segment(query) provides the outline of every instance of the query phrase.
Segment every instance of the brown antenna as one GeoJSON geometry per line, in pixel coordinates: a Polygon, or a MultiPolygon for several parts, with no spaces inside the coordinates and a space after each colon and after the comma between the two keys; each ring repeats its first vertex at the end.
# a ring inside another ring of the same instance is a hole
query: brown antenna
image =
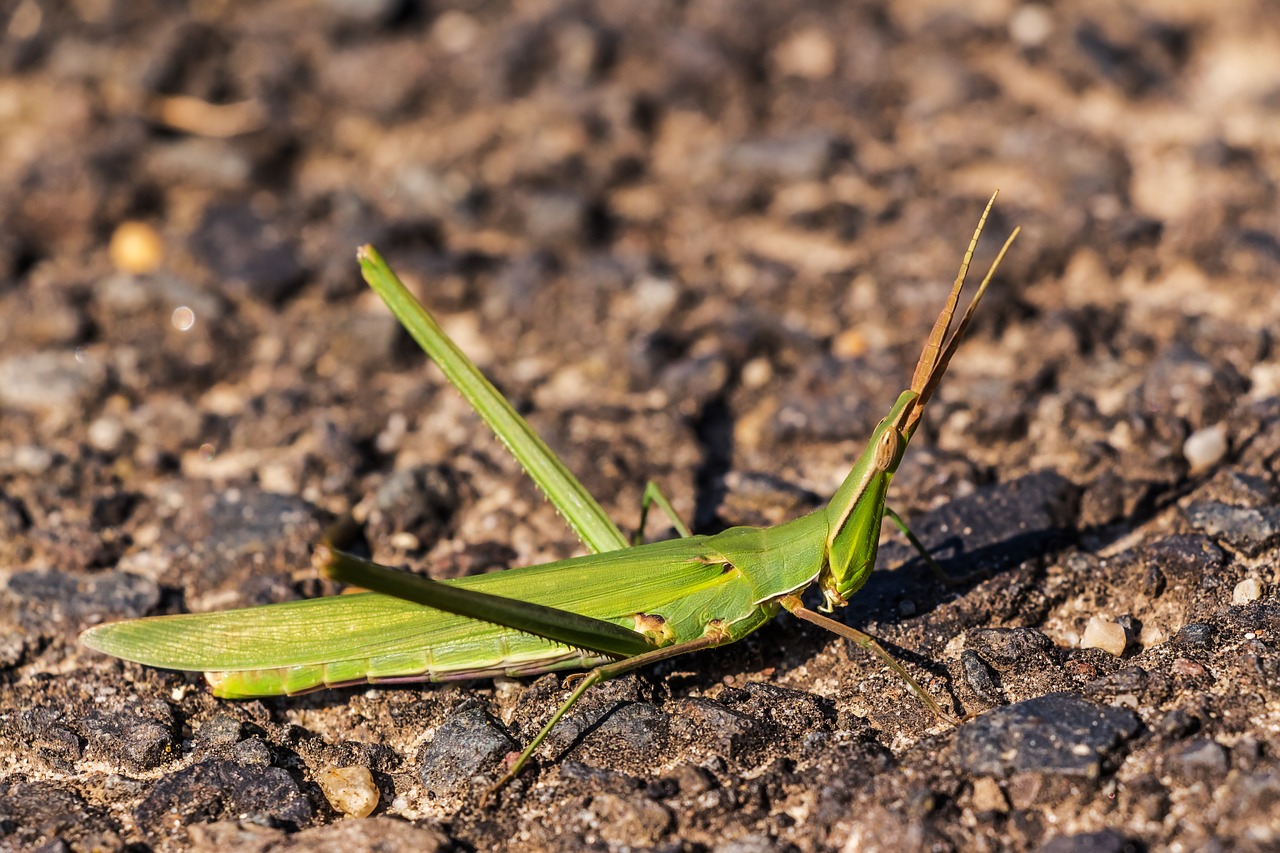
{"type": "Polygon", "coordinates": [[[995,258],[952,334],[946,337],[963,288],[975,249],[999,190],[990,197],[966,251],[946,304],[937,319],[918,361],[910,389],[920,394],[903,428],[904,435],[909,439],[940,380],[945,373],[974,312],[1005,255],[1020,231],[1020,227],[1014,229],[995,258]]]}

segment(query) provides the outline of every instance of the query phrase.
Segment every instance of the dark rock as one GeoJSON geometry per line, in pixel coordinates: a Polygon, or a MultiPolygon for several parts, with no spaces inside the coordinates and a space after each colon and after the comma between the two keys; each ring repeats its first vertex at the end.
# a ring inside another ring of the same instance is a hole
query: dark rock
{"type": "Polygon", "coordinates": [[[1117,671],[1105,679],[1107,688],[1115,693],[1126,692],[1139,693],[1147,688],[1150,681],[1149,673],[1141,667],[1131,666],[1117,671]]]}
{"type": "Polygon", "coordinates": [[[784,738],[793,733],[819,730],[832,730],[835,722],[835,711],[829,701],[808,692],[786,688],[765,682],[749,682],[740,689],[723,691],[718,700],[727,707],[763,721],[776,728],[784,738]]]}
{"type": "Polygon", "coordinates": [[[1193,503],[1185,509],[1190,524],[1208,535],[1220,539],[1249,556],[1254,556],[1280,539],[1280,507],[1249,508],[1230,506],[1226,504],[1200,501],[1193,503]]]}
{"type": "Polygon", "coordinates": [[[1226,560],[1226,553],[1211,540],[1200,534],[1181,534],[1163,538],[1141,549],[1139,553],[1142,559],[1159,571],[1162,576],[1160,583],[1167,577],[1190,584],[1197,584],[1204,575],[1222,567],[1226,560]]]}
{"type": "Polygon", "coordinates": [[[388,774],[400,772],[402,763],[400,755],[393,749],[385,744],[346,740],[331,745],[316,735],[305,748],[308,753],[307,762],[309,766],[343,767],[356,766],[366,767],[375,774],[381,773],[388,774]]]}
{"type": "Polygon", "coordinates": [[[270,766],[273,760],[273,754],[270,746],[258,737],[250,737],[239,742],[231,749],[231,758],[241,764],[247,765],[270,766]]]}
{"type": "Polygon", "coordinates": [[[0,536],[5,540],[11,540],[29,530],[31,526],[31,517],[25,506],[23,501],[19,498],[0,492],[0,536]]]}
{"type": "Polygon", "coordinates": [[[819,178],[847,147],[826,133],[800,132],[788,136],[744,141],[725,151],[724,164],[729,171],[748,176],[763,178],[784,178],[788,180],[810,179],[819,178]]]}
{"type": "Polygon", "coordinates": [[[160,766],[179,752],[175,734],[177,726],[172,710],[168,704],[157,701],[145,707],[127,707],[116,712],[92,711],[85,718],[83,722],[86,739],[94,750],[135,770],[149,770],[160,766]]]}
{"type": "Polygon", "coordinates": [[[357,371],[362,376],[371,375],[394,364],[403,332],[395,317],[389,313],[376,313],[356,311],[345,315],[327,338],[326,354],[346,368],[357,371]]]}
{"type": "Polygon", "coordinates": [[[1213,783],[1225,777],[1230,768],[1229,754],[1226,748],[1210,738],[1198,738],[1177,748],[1165,757],[1165,768],[1189,784],[1198,781],[1213,783]]]}
{"type": "Polygon", "coordinates": [[[609,750],[619,749],[639,757],[652,756],[664,747],[669,720],[667,715],[654,705],[644,702],[634,702],[625,704],[603,717],[591,735],[593,740],[606,745],[609,750]]]}
{"type": "Polygon", "coordinates": [[[713,774],[706,769],[692,764],[684,763],[675,769],[673,778],[680,793],[687,797],[694,796],[716,788],[718,784],[713,774]]]}
{"type": "Polygon", "coordinates": [[[1128,840],[1120,833],[1110,829],[1106,829],[1096,832],[1082,833],[1069,836],[1061,836],[1048,840],[1037,849],[1037,853],[1138,853],[1143,849],[1142,845],[1128,840]]]}
{"type": "Polygon", "coordinates": [[[217,714],[200,724],[194,734],[195,747],[199,752],[226,749],[236,744],[242,737],[243,725],[238,719],[226,714],[217,714]]]}
{"type": "Polygon", "coordinates": [[[1124,478],[1115,470],[1107,469],[1087,485],[1081,497],[1080,523],[1082,528],[1095,528],[1117,523],[1148,512],[1153,500],[1160,493],[1157,484],[1124,478]]]}
{"type": "Polygon", "coordinates": [[[998,664],[1013,665],[1043,662],[1045,653],[1054,647],[1051,639],[1040,631],[1031,628],[1019,627],[1015,628],[981,628],[968,630],[965,635],[965,646],[981,654],[984,659],[998,664]]]}
{"type": "Polygon", "coordinates": [[[388,542],[397,534],[410,533],[425,551],[448,532],[450,521],[459,504],[459,491],[456,473],[445,465],[425,465],[394,472],[376,492],[374,507],[367,522],[367,536],[371,542],[388,542]]]}
{"type": "Polygon", "coordinates": [[[135,816],[141,826],[154,826],[161,822],[186,825],[228,818],[236,818],[292,828],[307,824],[313,818],[311,805],[293,778],[282,768],[245,765],[231,761],[213,760],[196,764],[162,779],[138,807],[135,816]]]}
{"type": "Polygon", "coordinates": [[[1175,708],[1162,716],[1152,728],[1155,733],[1165,738],[1173,740],[1179,740],[1186,737],[1199,729],[1201,722],[1184,709],[1180,708],[1175,708]]]}
{"type": "Polygon", "coordinates": [[[706,355],[677,360],[664,371],[659,381],[661,387],[670,399],[678,402],[684,411],[694,412],[723,393],[730,374],[730,366],[722,353],[711,353],[706,355]]]}
{"type": "Polygon", "coordinates": [[[97,529],[116,527],[123,525],[138,504],[141,498],[137,494],[126,492],[116,492],[98,497],[94,500],[90,516],[92,526],[97,529]]]}
{"type": "Polygon", "coordinates": [[[239,604],[260,604],[292,599],[298,595],[279,575],[309,562],[311,545],[321,537],[320,511],[299,497],[249,488],[217,489],[201,483],[186,483],[163,489],[151,506],[156,515],[146,520],[161,526],[161,536],[154,549],[170,564],[165,574],[182,587],[190,600],[235,585],[239,604]],[[245,566],[253,566],[253,572],[244,577],[245,566]]]}
{"type": "Polygon", "coordinates": [[[353,25],[375,24],[382,25],[388,23],[398,14],[402,13],[403,0],[325,0],[323,6],[353,25]]]}
{"type": "Polygon", "coordinates": [[[960,661],[966,684],[983,700],[993,704],[1000,704],[1005,700],[994,680],[991,670],[977,653],[969,648],[961,652],[960,661]]]}
{"type": "Polygon", "coordinates": [[[1044,470],[1007,482],[981,488],[971,495],[953,501],[913,521],[912,529],[943,568],[958,574],[978,570],[998,572],[1029,559],[1034,559],[1070,541],[1076,529],[1079,489],[1056,472],[1044,470]]]}
{"type": "Polygon", "coordinates": [[[673,777],[667,776],[650,780],[644,786],[645,795],[654,800],[671,799],[679,794],[679,784],[673,777]]]}
{"type": "MultiPolygon", "coordinates": [[[[573,748],[585,738],[591,738],[593,743],[601,743],[595,734],[601,729],[606,729],[606,737],[611,732],[623,738],[615,744],[621,746],[634,737],[637,742],[662,743],[666,735],[665,715],[655,707],[629,712],[623,710],[634,705],[648,706],[642,683],[636,676],[625,676],[608,681],[589,690],[548,736],[547,745],[550,752],[559,753],[573,748]],[[618,722],[611,722],[611,718],[620,713],[624,714],[618,722]]],[[[554,701],[559,702],[559,686],[552,682],[539,685],[524,701],[543,701],[538,697],[547,695],[542,688],[553,688],[554,701]]]]}
{"type": "Polygon", "coordinates": [[[438,798],[464,794],[478,782],[485,784],[494,780],[502,769],[501,764],[503,757],[519,748],[497,721],[479,706],[464,706],[437,729],[434,739],[423,753],[418,763],[418,776],[430,795],[438,798]]]}
{"type": "Polygon", "coordinates": [[[49,614],[57,621],[65,620],[80,623],[92,618],[133,618],[147,614],[158,605],[160,597],[159,587],[154,580],[142,576],[115,570],[95,574],[87,578],[79,578],[68,573],[34,570],[17,572],[8,579],[9,593],[49,614]]]}
{"type": "Polygon", "coordinates": [[[597,792],[607,791],[628,792],[637,790],[643,787],[636,777],[617,771],[591,766],[574,760],[564,759],[557,764],[561,778],[581,783],[585,790],[597,792]]]}
{"type": "Polygon", "coordinates": [[[24,562],[30,565],[55,567],[60,572],[73,576],[81,572],[98,570],[116,565],[129,543],[128,536],[117,530],[102,530],[93,528],[87,519],[75,518],[66,519],[56,527],[38,524],[17,543],[22,554],[29,555],[24,562]]]}
{"type": "MultiPolygon", "coordinates": [[[[1136,700],[1144,704],[1156,704],[1167,699],[1172,689],[1168,678],[1162,670],[1149,671],[1141,667],[1131,666],[1095,678],[1087,683],[1083,691],[1085,696],[1105,704],[1129,705],[1136,700]]],[[[1094,652],[1072,652],[1072,661],[1084,665],[1086,656],[1094,652]]]]}
{"type": "Polygon", "coordinates": [[[1187,650],[1202,651],[1212,650],[1214,631],[1212,625],[1201,623],[1192,623],[1182,627],[1174,636],[1173,641],[1177,647],[1187,650]]]}
{"type": "Polygon", "coordinates": [[[35,849],[38,844],[53,839],[59,839],[76,850],[124,850],[121,827],[104,808],[91,805],[77,794],[54,785],[12,777],[0,783],[0,847],[9,850],[35,849]]]}
{"type": "Polygon", "coordinates": [[[22,710],[17,716],[18,741],[34,748],[35,756],[44,764],[55,769],[70,770],[74,762],[82,756],[82,739],[69,725],[61,711],[48,707],[36,707],[22,710]]]}
{"type": "Polygon", "coordinates": [[[1141,417],[1155,413],[1188,423],[1193,430],[1217,423],[1226,417],[1235,403],[1248,389],[1248,381],[1228,363],[1214,363],[1197,352],[1186,341],[1176,340],[1166,347],[1148,368],[1142,383],[1135,392],[1132,402],[1133,411],[1141,417]]]}
{"type": "Polygon", "coordinates": [[[604,793],[592,797],[587,814],[582,817],[593,826],[601,839],[612,848],[629,847],[652,847],[665,835],[674,822],[671,812],[664,806],[640,795],[622,796],[610,793],[604,793]]]}
{"type": "Polygon", "coordinates": [[[264,853],[287,848],[287,836],[283,829],[230,818],[192,825],[186,830],[193,850],[233,850],[245,853],[264,853]]]}
{"type": "Polygon", "coordinates": [[[672,714],[670,728],[673,735],[700,742],[710,742],[716,744],[716,753],[727,758],[739,757],[745,749],[755,746],[767,737],[771,728],[758,719],[732,709],[712,700],[699,697],[689,697],[670,703],[672,714]]]}
{"type": "Polygon", "coordinates": [[[887,384],[882,387],[870,384],[887,372],[884,365],[874,361],[875,354],[845,361],[828,356],[807,359],[787,385],[768,426],[772,439],[783,443],[807,440],[831,441],[851,439],[864,441],[884,413],[879,405],[872,405],[871,400],[892,399],[892,392],[887,384]]]}
{"type": "Polygon", "coordinates": [[[298,260],[292,242],[281,237],[279,227],[258,216],[247,204],[225,203],[208,206],[191,241],[193,251],[209,268],[217,280],[240,295],[271,304],[280,303],[293,294],[304,279],[305,272],[298,260]]]}
{"type": "Polygon", "coordinates": [[[993,710],[964,725],[957,736],[955,761],[967,772],[1005,779],[1017,777],[1027,784],[1010,785],[1011,796],[1023,799],[1014,806],[1025,807],[1056,788],[1059,780],[1069,785],[1097,781],[1111,755],[1141,728],[1141,721],[1131,711],[1094,704],[1073,694],[1055,693],[993,710]]]}
{"type": "Polygon", "coordinates": [[[1205,490],[1219,502],[1226,503],[1236,507],[1263,508],[1274,505],[1277,501],[1277,490],[1275,484],[1263,477],[1233,469],[1217,473],[1205,490]]]}
{"type": "Polygon", "coordinates": [[[725,518],[734,519],[734,523],[761,526],[778,523],[807,513],[826,503],[826,499],[774,475],[763,472],[730,470],[725,477],[726,493],[721,514],[725,518]]]}
{"type": "Polygon", "coordinates": [[[387,120],[411,105],[419,95],[430,72],[421,40],[409,38],[368,43],[361,42],[330,52],[322,68],[317,69],[318,83],[326,95],[346,104],[346,108],[354,113],[370,113],[387,120]],[[400,71],[395,74],[386,74],[387,62],[393,62],[400,71]]]}
{"type": "Polygon", "coordinates": [[[1141,592],[1148,598],[1154,600],[1164,593],[1166,585],[1166,578],[1157,565],[1152,564],[1147,566],[1141,581],[1141,592]]]}

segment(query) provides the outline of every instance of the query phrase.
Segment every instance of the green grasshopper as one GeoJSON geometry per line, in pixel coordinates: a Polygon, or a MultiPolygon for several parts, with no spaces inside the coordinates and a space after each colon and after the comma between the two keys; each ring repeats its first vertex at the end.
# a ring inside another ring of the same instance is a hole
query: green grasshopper
{"type": "Polygon", "coordinates": [[[884,501],[891,478],[990,281],[1018,231],[1011,233],[951,335],[947,337],[976,245],[995,199],[992,195],[975,230],[946,303],[924,347],[911,383],[879,424],[840,488],[825,507],[771,528],[735,527],[713,535],[690,535],[660,491],[650,482],[642,500],[641,525],[654,502],[670,516],[682,538],[632,546],[580,483],[422,307],[371,246],[357,254],[365,278],[542,489],[592,554],[545,564],[440,582],[378,565],[345,552],[335,537],[318,546],[314,562],[330,578],[374,591],[221,612],[153,617],[95,626],[80,636],[86,646],[124,659],[162,668],[204,672],[216,696],[233,699],[288,694],[347,684],[450,680],[529,675],[571,668],[590,669],[493,788],[515,777],[561,718],[595,684],[649,664],[740,640],[785,610],[870,650],[900,677],[937,717],[957,723],[872,637],[805,607],[800,595],[816,582],[826,612],[843,605],[865,582],[874,565],[886,512],[928,560],[928,555],[884,501]]]}

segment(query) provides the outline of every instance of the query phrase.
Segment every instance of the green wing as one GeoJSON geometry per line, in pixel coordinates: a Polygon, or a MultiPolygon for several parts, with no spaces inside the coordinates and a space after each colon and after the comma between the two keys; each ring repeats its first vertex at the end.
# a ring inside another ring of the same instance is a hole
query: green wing
{"type": "MultiPolygon", "coordinates": [[[[524,632],[445,612],[381,594],[368,593],[299,601],[238,610],[146,618],[97,626],[81,635],[85,645],[121,658],[163,668],[211,672],[253,671],[319,667],[325,671],[299,679],[309,683],[264,691],[269,694],[360,680],[431,679],[484,676],[502,672],[523,673],[593,661],[602,657],[524,632]]],[[[637,614],[652,613],[699,592],[709,593],[723,583],[722,566],[701,561],[699,548],[704,536],[449,581],[443,583],[580,614],[635,630],[637,614]]]]}

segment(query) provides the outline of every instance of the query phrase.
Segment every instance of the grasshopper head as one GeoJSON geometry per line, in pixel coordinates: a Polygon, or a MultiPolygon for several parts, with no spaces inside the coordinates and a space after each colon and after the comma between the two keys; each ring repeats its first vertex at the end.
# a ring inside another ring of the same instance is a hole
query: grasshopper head
{"type": "Polygon", "coordinates": [[[900,463],[909,440],[908,424],[913,422],[920,403],[919,393],[907,389],[901,394],[888,415],[879,422],[865,448],[842,485],[827,506],[828,536],[827,542],[828,562],[819,580],[825,599],[824,610],[843,604],[865,581],[875,562],[888,484],[900,463]]]}
{"type": "Polygon", "coordinates": [[[863,452],[826,509],[828,526],[827,563],[818,580],[825,599],[823,609],[829,610],[841,604],[864,583],[875,562],[888,485],[928,403],[954,355],[976,309],[1003,258],[1019,231],[1015,229],[1003,246],[953,330],[952,323],[976,245],[995,199],[993,194],[984,211],[966,251],[949,296],[922,350],[910,388],[902,392],[887,416],[879,422],[863,452]]]}

